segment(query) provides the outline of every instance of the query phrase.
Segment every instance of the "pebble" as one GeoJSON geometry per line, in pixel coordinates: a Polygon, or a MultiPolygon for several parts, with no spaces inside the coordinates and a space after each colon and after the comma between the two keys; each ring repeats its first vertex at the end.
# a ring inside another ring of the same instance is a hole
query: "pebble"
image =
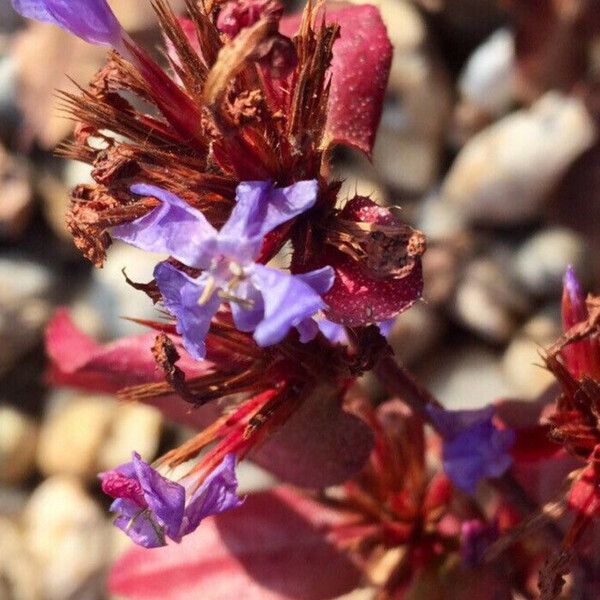
{"type": "Polygon", "coordinates": [[[466,219],[484,224],[507,225],[529,221],[539,216],[548,194],[572,162],[593,144],[596,138],[596,128],[582,101],[550,91],[528,109],[519,110],[503,118],[471,138],[459,154],[444,181],[441,192],[445,199],[460,208],[466,219]]]}
{"type": "Polygon", "coordinates": [[[2,201],[0,205],[0,239],[11,241],[17,239],[22,235],[30,220],[32,212],[32,188],[30,183],[29,172],[26,161],[10,154],[0,146],[0,197],[2,201]]]}
{"type": "Polygon", "coordinates": [[[110,429],[104,438],[97,458],[97,469],[101,471],[108,470],[131,460],[132,451],[136,451],[146,460],[152,460],[156,455],[160,439],[162,423],[162,417],[157,409],[139,404],[124,403],[118,405],[115,411],[110,429]]]}
{"type": "Polygon", "coordinates": [[[444,127],[450,114],[451,90],[448,77],[439,60],[433,53],[427,39],[427,32],[423,18],[412,4],[404,0],[379,0],[378,5],[381,11],[394,47],[394,51],[389,79],[388,96],[374,150],[374,163],[382,180],[394,188],[416,194],[422,194],[436,181],[439,171],[444,127]]]}
{"type": "Polygon", "coordinates": [[[46,475],[64,474],[91,480],[97,475],[98,455],[110,430],[116,411],[116,402],[112,399],[104,397],[84,396],[67,400],[63,406],[56,407],[43,422],[40,433],[37,456],[37,463],[40,471],[46,475]]]}
{"type": "Polygon", "coordinates": [[[131,280],[144,283],[152,280],[154,267],[165,257],[140,250],[122,243],[116,243],[110,248],[108,259],[104,267],[93,271],[90,283],[78,299],[99,317],[105,328],[105,334],[110,338],[114,338],[141,333],[147,331],[139,325],[127,320],[123,317],[156,320],[160,318],[160,314],[151,301],[143,292],[135,290],[127,284],[122,271],[124,269],[131,280]]]}
{"type": "Polygon", "coordinates": [[[462,99],[482,112],[487,113],[491,116],[500,116],[506,112],[514,100],[515,93],[514,84],[515,54],[515,42],[513,33],[507,29],[500,29],[487,38],[474,52],[469,59],[460,76],[458,86],[462,99]]]}
{"type": "Polygon", "coordinates": [[[418,379],[426,384],[430,390],[447,408],[455,410],[480,408],[500,398],[514,396],[515,390],[506,379],[502,369],[501,356],[482,344],[470,343],[463,346],[439,348],[416,372],[418,379]]]}
{"type": "Polygon", "coordinates": [[[458,236],[467,230],[465,220],[460,210],[454,205],[447,202],[437,193],[432,193],[420,202],[419,213],[417,219],[417,228],[426,233],[428,242],[449,240],[458,236]]]}
{"type": "Polygon", "coordinates": [[[555,227],[541,230],[526,241],[518,250],[514,258],[514,273],[527,291],[536,296],[556,297],[560,296],[562,289],[562,282],[567,266],[571,264],[582,281],[588,281],[590,273],[590,255],[584,239],[570,229],[555,227]]]}
{"type": "Polygon", "coordinates": [[[46,600],[42,593],[42,588],[37,567],[31,555],[25,547],[22,534],[15,522],[0,516],[0,600],[46,600]]]}
{"type": "Polygon", "coordinates": [[[545,367],[540,353],[546,347],[553,343],[561,334],[560,319],[560,308],[556,305],[545,308],[527,322],[512,340],[505,352],[502,363],[504,372],[507,379],[523,399],[535,399],[555,381],[553,376],[545,367]]]}
{"type": "Polygon", "coordinates": [[[388,341],[394,352],[396,358],[406,365],[414,364],[423,358],[435,345],[440,339],[444,332],[444,322],[437,312],[424,302],[419,302],[396,318],[388,336],[388,341]]]}
{"type": "Polygon", "coordinates": [[[104,573],[109,557],[109,543],[110,527],[103,511],[89,495],[76,479],[66,476],[54,476],[43,482],[33,493],[24,510],[23,518],[26,546],[37,561],[44,594],[44,600],[102,600],[104,573]]]}
{"type": "Polygon", "coordinates": [[[0,406],[0,483],[19,483],[26,479],[32,472],[35,464],[35,457],[37,441],[37,428],[34,422],[23,413],[9,406],[0,406]]]}
{"type": "Polygon", "coordinates": [[[44,327],[53,310],[52,293],[57,282],[51,271],[40,264],[26,259],[15,254],[4,254],[0,259],[0,338],[3,342],[0,346],[0,374],[11,368],[24,354],[40,341],[44,327]]]}
{"type": "Polygon", "coordinates": [[[51,402],[54,406],[42,424],[37,456],[38,468],[46,475],[69,475],[88,481],[94,480],[98,472],[110,469],[130,460],[132,452],[136,451],[146,460],[150,461],[156,456],[162,428],[162,417],[155,408],[134,404],[119,403],[109,396],[90,396],[68,397],[59,396],[51,402]]]}
{"type": "Polygon", "coordinates": [[[504,343],[508,341],[522,319],[529,311],[529,300],[507,274],[506,270],[500,262],[487,258],[479,258],[470,263],[465,270],[454,294],[453,313],[462,324],[486,340],[495,343],[504,343]]]}

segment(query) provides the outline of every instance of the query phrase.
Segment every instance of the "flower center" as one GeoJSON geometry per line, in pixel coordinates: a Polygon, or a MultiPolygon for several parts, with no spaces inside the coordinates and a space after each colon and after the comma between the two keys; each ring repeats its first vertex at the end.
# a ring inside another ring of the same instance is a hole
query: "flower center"
{"type": "Polygon", "coordinates": [[[224,301],[236,303],[246,309],[251,309],[255,303],[251,300],[240,296],[236,294],[236,290],[241,283],[246,280],[247,276],[242,265],[225,257],[221,257],[220,259],[213,261],[209,273],[204,290],[198,300],[198,304],[202,306],[206,305],[211,299],[215,293],[224,301]]]}

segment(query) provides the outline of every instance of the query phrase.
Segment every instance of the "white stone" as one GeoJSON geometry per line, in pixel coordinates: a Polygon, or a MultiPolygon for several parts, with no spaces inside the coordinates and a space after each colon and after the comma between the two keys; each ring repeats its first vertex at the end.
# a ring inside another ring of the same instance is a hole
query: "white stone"
{"type": "Polygon", "coordinates": [[[113,398],[84,396],[68,400],[63,406],[59,406],[44,421],[41,428],[37,456],[38,467],[45,475],[64,474],[91,480],[97,475],[98,455],[112,426],[117,406],[113,398]]]}
{"type": "Polygon", "coordinates": [[[416,375],[446,407],[454,410],[480,408],[500,398],[514,396],[515,390],[506,379],[502,370],[501,357],[485,346],[476,344],[460,347],[440,348],[421,369],[417,370],[416,375]]]}
{"type": "Polygon", "coordinates": [[[118,337],[146,332],[144,328],[124,318],[130,317],[159,320],[160,314],[150,299],[142,292],[134,289],[128,285],[123,274],[123,268],[131,280],[145,283],[153,280],[153,270],[157,263],[166,257],[146,252],[117,241],[108,251],[108,259],[103,269],[93,271],[91,283],[84,293],[78,298],[79,302],[86,304],[100,317],[105,326],[107,336],[118,337]]]}
{"type": "Polygon", "coordinates": [[[31,555],[25,547],[21,532],[15,523],[8,519],[0,517],[0,599],[5,600],[46,600],[43,595],[37,566],[31,555]]]}
{"type": "Polygon", "coordinates": [[[51,299],[52,288],[56,283],[52,273],[42,265],[22,258],[16,255],[4,255],[0,260],[0,340],[0,373],[10,368],[26,352],[41,339],[44,326],[52,313],[53,305],[51,299]]]}
{"type": "Polygon", "coordinates": [[[464,147],[455,161],[442,186],[442,194],[446,200],[458,206],[468,219],[484,223],[511,224],[533,219],[538,215],[548,194],[571,163],[595,142],[596,128],[582,101],[550,91],[531,107],[511,114],[475,135],[464,147]]]}
{"type": "Polygon", "coordinates": [[[515,44],[513,32],[507,29],[502,29],[495,32],[479,46],[471,56],[461,74],[458,85],[461,95],[472,104],[482,111],[494,115],[501,115],[509,108],[514,99],[515,93],[514,85],[515,65],[515,44]]]}
{"type": "Polygon", "coordinates": [[[529,308],[529,302],[510,278],[501,264],[492,259],[482,258],[474,261],[467,267],[463,276],[455,291],[453,307],[453,311],[461,323],[489,341],[500,343],[508,341],[518,325],[519,321],[527,312],[529,308]]]}
{"type": "Polygon", "coordinates": [[[134,450],[140,454],[145,461],[152,461],[156,455],[158,448],[162,423],[162,417],[157,409],[139,404],[124,403],[118,405],[113,415],[111,424],[104,438],[98,454],[97,467],[99,471],[108,470],[131,460],[131,455],[134,450]]]}
{"type": "Polygon", "coordinates": [[[503,359],[503,370],[508,381],[518,392],[520,397],[526,399],[535,399],[555,381],[554,376],[545,368],[543,359],[541,354],[544,348],[548,347],[561,335],[560,314],[560,309],[558,305],[552,305],[539,312],[526,323],[512,340],[505,352],[503,359]]]}
{"type": "Polygon", "coordinates": [[[0,482],[19,482],[24,480],[34,469],[37,438],[37,428],[34,422],[23,413],[9,406],[0,406],[0,482]]]}
{"type": "Polygon", "coordinates": [[[567,266],[572,265],[580,278],[587,279],[590,263],[588,249],[584,240],[574,232],[565,228],[555,227],[541,230],[525,242],[519,249],[515,257],[514,266],[515,273],[524,287],[534,295],[558,297],[562,289],[562,282],[567,266]]]}
{"type": "Polygon", "coordinates": [[[109,524],[102,510],[86,492],[76,479],[65,476],[56,476],[46,480],[33,493],[24,511],[25,539],[29,550],[38,562],[45,600],[64,600],[70,598],[81,600],[100,600],[103,596],[103,578],[109,555],[109,524]]]}

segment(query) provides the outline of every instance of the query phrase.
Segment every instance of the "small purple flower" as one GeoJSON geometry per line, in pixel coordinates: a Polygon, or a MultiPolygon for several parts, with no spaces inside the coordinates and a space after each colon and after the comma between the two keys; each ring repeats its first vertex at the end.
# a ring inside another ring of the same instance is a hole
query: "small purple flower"
{"type": "Polygon", "coordinates": [[[475,410],[450,411],[430,404],[427,408],[432,420],[443,440],[443,454],[442,458],[445,472],[457,487],[470,494],[474,493],[479,482],[484,479],[500,477],[513,464],[509,451],[516,439],[513,430],[500,430],[493,424],[494,406],[489,406],[475,410]]]}
{"type": "Polygon", "coordinates": [[[131,462],[99,475],[104,492],[115,499],[110,508],[111,512],[118,513],[113,523],[122,530],[137,544],[149,548],[164,546],[167,538],[177,542],[196,529],[204,518],[239,506],[242,502],[236,494],[237,484],[235,473],[235,454],[228,454],[220,464],[186,502],[186,491],[183,486],[162,476],[142,459],[137,453],[133,453],[133,457],[131,462]]]}
{"type": "Polygon", "coordinates": [[[182,335],[185,347],[194,358],[201,359],[205,356],[205,339],[212,319],[222,302],[229,302],[237,329],[253,333],[255,339],[260,346],[269,346],[280,342],[292,327],[298,328],[302,343],[311,340],[319,331],[311,316],[326,307],[321,297],[333,286],[334,272],[329,266],[296,276],[254,262],[260,252],[264,236],[281,224],[295,217],[314,205],[317,195],[317,181],[302,181],[284,189],[274,188],[270,182],[247,182],[239,184],[236,194],[236,204],[229,219],[219,231],[213,228],[203,215],[176,196],[162,189],[146,185],[132,186],[133,193],[157,197],[163,204],[138,220],[112,228],[113,236],[144,250],[169,254],[187,266],[204,270],[197,279],[188,275],[166,262],[157,265],[154,275],[166,308],[176,317],[178,332],[182,335]]]}
{"type": "Polygon", "coordinates": [[[105,0],[12,0],[14,9],[25,17],[56,25],[93,44],[108,45],[118,48],[122,46],[122,28],[108,4],[105,0]]]}

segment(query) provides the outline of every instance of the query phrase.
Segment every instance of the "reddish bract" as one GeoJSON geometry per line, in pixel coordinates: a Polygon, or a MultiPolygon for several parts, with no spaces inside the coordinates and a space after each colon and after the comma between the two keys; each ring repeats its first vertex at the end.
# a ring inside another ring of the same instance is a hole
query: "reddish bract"
{"type": "Polygon", "coordinates": [[[600,479],[597,465],[589,464],[573,484],[568,496],[568,504],[571,509],[581,515],[589,517],[598,517],[600,514],[600,479]]]}
{"type": "Polygon", "coordinates": [[[181,543],[157,550],[133,549],[116,563],[109,578],[111,592],[132,600],[148,600],[168,598],[172,600],[230,600],[237,597],[246,600],[324,600],[351,591],[359,582],[360,574],[347,557],[325,538],[322,528],[340,523],[344,516],[280,487],[273,492],[250,495],[240,509],[206,519],[200,528],[181,543]]]}
{"type": "MultiPolygon", "coordinates": [[[[383,103],[391,62],[393,49],[380,14],[376,7],[368,5],[345,5],[338,3],[329,3],[324,14],[326,23],[338,22],[341,26],[340,37],[334,44],[331,71],[331,85],[326,126],[325,145],[340,144],[354,147],[371,157],[376,133],[382,113],[383,103]]],[[[282,19],[280,26],[280,32],[291,37],[299,30],[300,16],[296,15],[282,19]]]]}
{"type": "MultiPolygon", "coordinates": [[[[344,253],[331,249],[323,259],[322,263],[330,265],[335,269],[336,277],[332,289],[323,297],[328,306],[327,317],[333,321],[352,327],[383,321],[390,319],[411,306],[420,298],[423,291],[423,272],[419,256],[413,259],[413,268],[403,277],[381,277],[370,271],[362,264],[344,253]]],[[[389,209],[380,206],[368,198],[358,196],[351,200],[340,214],[340,218],[363,223],[391,226],[397,226],[399,230],[409,228],[393,215],[389,209]]]]}

